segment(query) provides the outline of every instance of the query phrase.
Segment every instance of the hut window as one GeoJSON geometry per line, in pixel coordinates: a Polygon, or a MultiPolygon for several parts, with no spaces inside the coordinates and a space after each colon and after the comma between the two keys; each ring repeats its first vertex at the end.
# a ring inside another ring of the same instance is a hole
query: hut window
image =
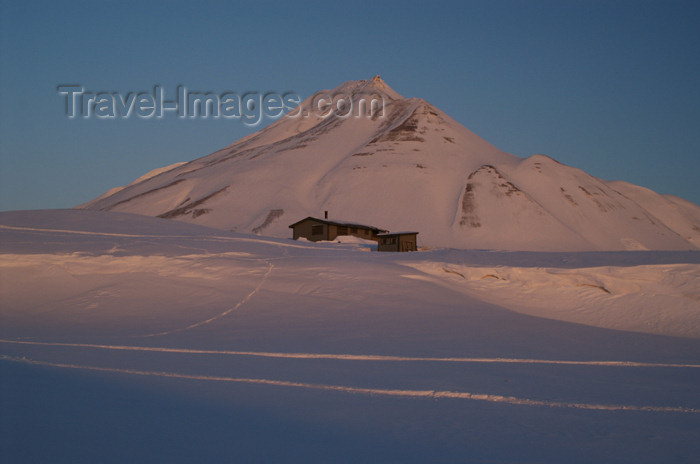
{"type": "Polygon", "coordinates": [[[350,233],[357,234],[358,232],[358,228],[352,227],[350,229],[350,233]]]}
{"type": "Polygon", "coordinates": [[[323,225],[313,225],[311,229],[311,234],[314,235],[323,235],[323,225]]]}
{"type": "Polygon", "coordinates": [[[348,228],[345,226],[338,226],[337,229],[337,234],[341,236],[349,234],[348,233],[348,228]]]}

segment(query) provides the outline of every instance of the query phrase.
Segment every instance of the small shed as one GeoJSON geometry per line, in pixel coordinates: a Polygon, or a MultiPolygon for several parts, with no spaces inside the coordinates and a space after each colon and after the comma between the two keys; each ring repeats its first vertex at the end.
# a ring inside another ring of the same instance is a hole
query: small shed
{"type": "Polygon", "coordinates": [[[378,246],[377,251],[387,251],[400,252],[417,251],[417,238],[418,232],[397,232],[393,233],[382,233],[378,234],[378,246]]]}
{"type": "Polygon", "coordinates": [[[353,236],[368,240],[378,241],[378,235],[387,231],[376,227],[349,222],[308,217],[288,226],[293,229],[293,239],[295,240],[302,237],[310,241],[331,241],[340,236],[353,236]]]}

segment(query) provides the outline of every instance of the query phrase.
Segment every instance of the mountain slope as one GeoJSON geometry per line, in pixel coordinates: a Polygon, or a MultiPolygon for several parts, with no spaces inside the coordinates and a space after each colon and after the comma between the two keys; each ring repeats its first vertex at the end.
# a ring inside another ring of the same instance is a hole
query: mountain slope
{"type": "Polygon", "coordinates": [[[684,208],[685,222],[652,212],[643,205],[657,202],[654,192],[636,197],[619,192],[612,185],[539,154],[525,160],[501,151],[422,99],[401,97],[377,76],[371,80],[347,82],[327,93],[349,95],[355,102],[368,95],[382,97],[384,110],[373,115],[315,117],[312,97],[303,102],[297,117],[285,117],[262,130],[208,156],[179,165],[85,204],[78,208],[128,212],[192,222],[216,228],[289,238],[288,225],[304,217],[330,212],[332,218],[370,224],[390,230],[419,230],[419,243],[425,246],[527,250],[693,249],[700,245],[700,209],[684,208]]]}

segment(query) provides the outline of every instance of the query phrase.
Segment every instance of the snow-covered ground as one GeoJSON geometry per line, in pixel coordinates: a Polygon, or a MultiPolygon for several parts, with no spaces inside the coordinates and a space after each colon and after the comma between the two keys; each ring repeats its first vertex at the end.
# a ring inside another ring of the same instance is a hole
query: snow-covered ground
{"type": "Polygon", "coordinates": [[[439,249],[403,254],[369,252],[366,243],[312,243],[231,233],[168,220],[118,213],[70,210],[0,213],[0,355],[0,455],[2,462],[533,462],[699,462],[700,451],[700,252],[503,252],[439,249]]]}

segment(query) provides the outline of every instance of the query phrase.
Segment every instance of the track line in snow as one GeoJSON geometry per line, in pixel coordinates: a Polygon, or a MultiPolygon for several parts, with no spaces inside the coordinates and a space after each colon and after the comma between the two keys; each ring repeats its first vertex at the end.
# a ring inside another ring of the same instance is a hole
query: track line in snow
{"type": "Polygon", "coordinates": [[[653,367],[676,368],[700,368],[700,364],[664,363],[654,363],[627,361],[582,361],[515,358],[452,357],[425,357],[377,355],[302,353],[264,352],[224,350],[210,350],[179,348],[139,346],[48,342],[21,340],[0,339],[0,343],[41,346],[46,346],[127,351],[213,355],[244,356],[290,359],[363,361],[376,362],[435,362],[458,363],[490,363],[513,364],[540,364],[615,367],[653,367]]]}
{"type": "Polygon", "coordinates": [[[230,237],[218,236],[175,235],[140,234],[135,234],[108,232],[84,231],[65,229],[37,228],[16,226],[0,225],[0,230],[9,230],[35,232],[45,232],[66,234],[83,235],[103,236],[112,237],[143,238],[198,238],[227,240],[230,237]]]}
{"type": "Polygon", "coordinates": [[[69,369],[83,370],[134,375],[193,380],[264,385],[322,391],[330,391],[373,396],[385,396],[411,398],[447,399],[458,399],[517,405],[609,411],[635,411],[658,412],[700,413],[700,409],[681,407],[584,403],[538,400],[526,398],[459,391],[419,390],[368,388],[338,385],[308,383],[258,378],[245,378],[197,375],[159,371],[144,371],[140,370],[47,362],[6,356],[0,356],[2,360],[33,365],[69,369]]]}
{"type": "Polygon", "coordinates": [[[272,245],[282,248],[310,248],[307,246],[296,244],[265,240],[264,238],[259,238],[235,237],[215,235],[170,235],[148,234],[133,234],[123,233],[83,231],[64,229],[37,228],[5,225],[0,224],[0,230],[8,230],[34,232],[43,232],[67,234],[80,235],[86,235],[110,237],[131,238],[145,238],[149,239],[158,238],[173,238],[192,239],[204,241],[227,242],[235,241],[236,242],[249,242],[272,245]]]}
{"type": "Polygon", "coordinates": [[[250,300],[260,289],[271,273],[274,267],[272,263],[268,261],[268,268],[256,287],[234,306],[217,315],[202,321],[197,322],[184,327],[161,332],[143,335],[135,336],[137,338],[142,338],[160,336],[186,331],[203,325],[208,324],[225,316],[238,309],[250,300]]]}

